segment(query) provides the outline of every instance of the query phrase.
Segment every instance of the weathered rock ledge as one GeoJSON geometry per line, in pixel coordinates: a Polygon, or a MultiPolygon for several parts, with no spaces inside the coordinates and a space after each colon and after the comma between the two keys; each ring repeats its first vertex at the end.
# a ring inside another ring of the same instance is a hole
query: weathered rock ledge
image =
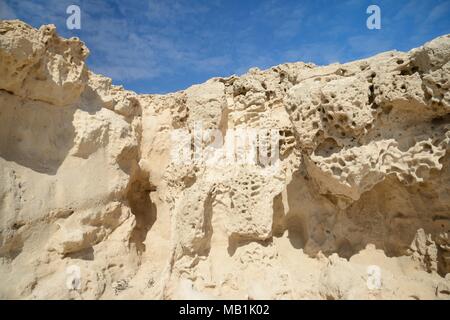
{"type": "Polygon", "coordinates": [[[49,299],[169,299],[173,298],[298,299],[450,299],[450,35],[442,36],[406,53],[393,51],[351,63],[322,66],[301,62],[280,65],[264,71],[255,68],[240,77],[217,78],[168,95],[139,95],[112,84],[110,79],[90,72],[84,61],[90,52],[78,38],[64,39],[58,36],[52,24],[35,29],[18,20],[0,22],[0,298],[49,299]],[[237,142],[244,132],[255,134],[257,143],[270,142],[266,151],[259,144],[252,158],[253,145],[237,142]],[[174,158],[175,150],[192,152],[186,159],[174,158]],[[204,130],[198,139],[199,126],[204,130]],[[264,156],[272,162],[263,163],[264,156]]]}

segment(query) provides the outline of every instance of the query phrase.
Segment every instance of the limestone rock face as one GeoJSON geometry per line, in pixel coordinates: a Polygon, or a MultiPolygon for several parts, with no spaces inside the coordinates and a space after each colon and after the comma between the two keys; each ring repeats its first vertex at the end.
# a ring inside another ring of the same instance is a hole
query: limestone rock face
{"type": "Polygon", "coordinates": [[[113,85],[110,79],[90,72],[84,63],[89,51],[79,39],[60,39],[52,25],[35,29],[18,20],[0,22],[0,298],[47,299],[219,299],[450,299],[450,34],[440,37],[406,53],[392,51],[352,63],[321,66],[299,62],[281,65],[262,71],[255,68],[240,77],[217,78],[168,95],[139,95],[113,85]]]}

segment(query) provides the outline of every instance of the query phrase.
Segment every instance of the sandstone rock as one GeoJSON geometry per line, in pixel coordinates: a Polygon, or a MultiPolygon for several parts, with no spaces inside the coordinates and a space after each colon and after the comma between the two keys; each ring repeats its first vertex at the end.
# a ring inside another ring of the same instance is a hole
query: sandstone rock
{"type": "Polygon", "coordinates": [[[215,78],[181,91],[165,95],[139,95],[112,84],[111,79],[90,72],[84,63],[89,51],[79,39],[61,39],[52,25],[36,29],[16,20],[0,22],[0,261],[0,297],[4,299],[110,299],[234,298],[239,299],[450,299],[450,229],[450,35],[440,37],[408,52],[388,52],[363,60],[320,67],[300,62],[280,65],[267,70],[252,69],[241,77],[215,78]]]}

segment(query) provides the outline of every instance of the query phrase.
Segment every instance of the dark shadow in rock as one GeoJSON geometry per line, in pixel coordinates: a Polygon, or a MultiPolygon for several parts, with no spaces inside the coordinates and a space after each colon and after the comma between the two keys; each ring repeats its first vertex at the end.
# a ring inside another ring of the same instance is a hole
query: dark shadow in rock
{"type": "Polygon", "coordinates": [[[282,194],[279,194],[274,198],[273,203],[273,218],[272,231],[272,235],[277,238],[282,237],[286,229],[285,212],[285,210],[284,205],[282,199],[282,194]]]}
{"type": "Polygon", "coordinates": [[[94,259],[94,251],[92,246],[85,249],[81,250],[80,251],[67,254],[66,257],[68,257],[72,259],[79,259],[89,261],[93,261],[94,259]]]}
{"type": "Polygon", "coordinates": [[[157,209],[155,205],[151,200],[151,191],[154,191],[150,183],[147,175],[141,173],[130,185],[127,194],[127,199],[133,214],[135,215],[136,223],[131,235],[130,242],[136,246],[136,250],[140,253],[145,252],[145,240],[149,231],[157,219],[157,209]]]}
{"type": "Polygon", "coordinates": [[[88,86],[86,86],[81,96],[80,104],[79,109],[80,109],[92,115],[95,114],[102,109],[102,107],[105,103],[98,94],[98,93],[88,86]]]}
{"type": "Polygon", "coordinates": [[[16,231],[13,231],[9,229],[0,230],[0,242],[2,245],[0,248],[0,258],[4,258],[7,260],[12,261],[23,252],[24,241],[22,235],[16,231]]]}
{"type": "Polygon", "coordinates": [[[211,248],[211,241],[213,233],[212,220],[213,208],[212,206],[214,197],[210,194],[208,194],[204,202],[204,215],[203,228],[204,236],[198,244],[198,254],[204,256],[208,256],[211,248]]]}
{"type": "Polygon", "coordinates": [[[287,226],[288,238],[290,242],[295,249],[299,249],[304,247],[306,243],[307,239],[307,232],[303,217],[293,214],[289,214],[286,218],[287,222],[287,226]]]}
{"type": "Polygon", "coordinates": [[[343,147],[339,147],[335,139],[328,137],[317,147],[314,153],[315,155],[324,157],[328,157],[334,153],[335,153],[339,152],[342,148],[343,147]]]}
{"type": "Polygon", "coordinates": [[[260,244],[266,247],[267,246],[271,243],[273,239],[269,238],[265,240],[257,240],[249,238],[243,237],[237,234],[232,234],[228,239],[228,245],[227,250],[230,257],[232,257],[235,253],[237,249],[241,247],[249,244],[253,242],[259,243],[260,244]]]}
{"type": "MultiPolygon", "coordinates": [[[[416,235],[418,229],[423,228],[426,234],[431,234],[432,239],[437,239],[440,233],[450,233],[450,204],[447,197],[441,195],[448,190],[449,176],[441,173],[450,168],[450,154],[443,158],[443,167],[440,171],[432,170],[426,182],[418,183],[411,185],[406,185],[399,181],[393,174],[377,185],[371,190],[363,194],[359,200],[346,209],[345,216],[352,225],[340,231],[340,236],[347,238],[353,249],[352,255],[357,253],[369,243],[374,244],[378,249],[382,249],[388,257],[394,257],[408,255],[408,250],[416,235]]],[[[450,271],[442,257],[446,253],[438,248],[438,272],[442,275],[450,271]]]]}
{"type": "Polygon", "coordinates": [[[69,151],[74,146],[75,129],[72,122],[76,107],[57,107],[41,102],[33,101],[29,101],[21,105],[22,102],[16,96],[9,96],[7,97],[2,97],[2,106],[0,114],[0,156],[6,160],[11,161],[37,172],[50,175],[55,175],[58,169],[66,157],[69,151]]]}
{"type": "MultiPolygon", "coordinates": [[[[377,249],[381,249],[389,257],[406,256],[419,228],[423,228],[426,234],[431,234],[432,239],[436,239],[441,233],[450,233],[450,203],[447,197],[443,196],[448,190],[450,176],[442,173],[450,169],[450,155],[446,155],[440,161],[444,167],[440,170],[431,170],[429,178],[424,182],[407,185],[399,181],[396,175],[391,175],[368,191],[362,194],[359,200],[355,202],[345,209],[341,209],[326,196],[320,194],[311,180],[298,172],[295,173],[286,191],[289,209],[286,214],[281,194],[275,197],[273,205],[273,236],[282,237],[287,230],[289,240],[294,248],[302,248],[306,254],[314,258],[320,250],[326,256],[336,253],[341,257],[348,259],[362,250],[369,244],[373,244],[377,249]]],[[[449,272],[450,266],[446,262],[450,254],[438,248],[438,273],[444,275],[449,272]]]]}
{"type": "Polygon", "coordinates": [[[303,249],[308,239],[308,232],[304,213],[303,211],[305,207],[302,204],[304,194],[298,193],[303,189],[302,184],[304,180],[301,179],[295,174],[292,180],[287,187],[287,199],[289,208],[287,213],[282,200],[282,195],[280,194],[275,197],[273,203],[273,221],[272,232],[274,237],[282,237],[287,230],[287,236],[292,246],[296,249],[303,249]]]}

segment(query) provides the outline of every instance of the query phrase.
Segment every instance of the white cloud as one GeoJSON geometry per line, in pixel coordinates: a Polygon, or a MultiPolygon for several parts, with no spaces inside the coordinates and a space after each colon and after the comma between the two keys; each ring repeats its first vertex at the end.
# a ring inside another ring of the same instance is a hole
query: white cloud
{"type": "Polygon", "coordinates": [[[424,24],[431,24],[435,23],[440,19],[446,17],[448,20],[448,18],[450,14],[450,2],[443,2],[432,9],[424,21],[424,24]]]}
{"type": "Polygon", "coordinates": [[[195,15],[204,13],[208,11],[209,7],[199,2],[201,1],[174,0],[148,0],[148,9],[146,13],[147,18],[157,21],[165,21],[169,23],[181,17],[191,17],[195,18],[195,15]]]}
{"type": "Polygon", "coordinates": [[[261,5],[256,8],[250,13],[250,17],[264,22],[271,26],[274,36],[278,38],[289,38],[300,34],[305,17],[305,3],[298,2],[293,5],[291,3],[287,4],[284,2],[276,0],[270,0],[272,1],[261,2],[261,5]]]}

